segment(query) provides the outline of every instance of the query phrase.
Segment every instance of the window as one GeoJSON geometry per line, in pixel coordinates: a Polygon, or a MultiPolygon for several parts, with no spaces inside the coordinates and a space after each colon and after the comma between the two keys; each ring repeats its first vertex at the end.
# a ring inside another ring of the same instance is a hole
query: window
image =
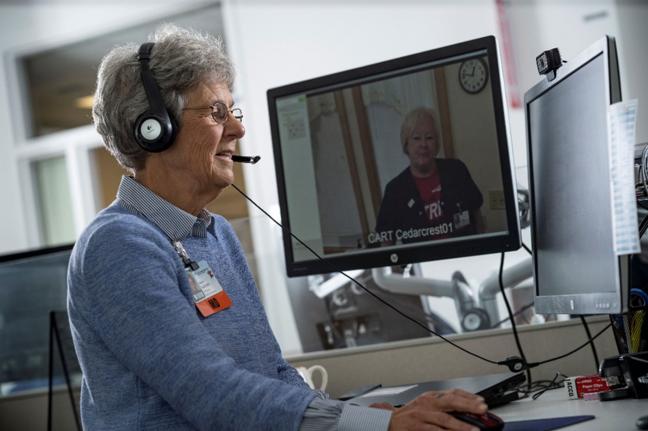
{"type": "Polygon", "coordinates": [[[190,27],[196,30],[218,34],[222,31],[222,21],[220,8],[212,5],[134,27],[23,56],[18,59],[18,68],[22,73],[21,80],[24,84],[25,91],[23,104],[27,107],[28,117],[24,123],[26,124],[25,136],[29,138],[42,136],[91,124],[92,97],[94,93],[97,67],[105,54],[113,47],[121,44],[147,40],[147,35],[164,22],[172,22],[180,26],[190,27]]]}
{"type": "Polygon", "coordinates": [[[66,159],[60,156],[32,162],[37,207],[40,218],[39,223],[43,245],[49,246],[72,242],[75,238],[74,222],[72,211],[72,202],[66,168],[66,159]]]}
{"type": "MultiPolygon", "coordinates": [[[[211,4],[117,31],[39,51],[30,50],[24,54],[18,53],[14,55],[17,89],[15,110],[18,140],[15,144],[17,161],[23,170],[21,175],[25,189],[25,211],[30,231],[30,244],[32,248],[73,241],[78,233],[89,223],[97,212],[112,203],[123,171],[112,157],[104,150],[100,138],[92,126],[91,109],[98,65],[105,54],[114,46],[135,41],[146,41],[148,35],[165,22],[214,34],[222,34],[223,30],[221,7],[217,4],[211,4]]],[[[230,219],[247,218],[247,208],[243,198],[232,190],[208,208],[230,219]]],[[[244,230],[249,230],[249,223],[234,223],[244,230]]],[[[242,178],[241,169],[236,173],[242,178]]]]}

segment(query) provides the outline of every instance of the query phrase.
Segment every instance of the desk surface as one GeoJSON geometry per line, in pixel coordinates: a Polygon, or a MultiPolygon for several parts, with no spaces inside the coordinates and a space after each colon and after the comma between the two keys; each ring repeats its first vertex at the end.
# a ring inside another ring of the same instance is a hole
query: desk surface
{"type": "Polygon", "coordinates": [[[631,431],[636,430],[635,423],[638,418],[643,415],[648,415],[648,399],[627,399],[604,402],[598,401],[566,400],[561,390],[546,391],[540,398],[534,401],[530,398],[523,399],[495,409],[492,411],[506,421],[528,420],[555,417],[586,415],[594,415],[596,419],[567,427],[562,429],[566,431],[631,431]]]}
{"type": "MultiPolygon", "coordinates": [[[[648,415],[648,399],[626,399],[603,402],[596,400],[591,401],[577,400],[568,400],[562,389],[547,391],[535,401],[530,397],[493,409],[492,411],[506,421],[516,421],[569,416],[594,415],[596,419],[567,427],[561,429],[568,431],[636,431],[635,422],[640,416],[648,415]]],[[[412,386],[406,391],[394,396],[368,396],[352,399],[353,404],[368,405],[374,402],[385,401],[394,404],[405,403],[414,398],[425,390],[440,390],[456,387],[476,392],[502,380],[511,374],[484,376],[423,383],[412,386]]]]}

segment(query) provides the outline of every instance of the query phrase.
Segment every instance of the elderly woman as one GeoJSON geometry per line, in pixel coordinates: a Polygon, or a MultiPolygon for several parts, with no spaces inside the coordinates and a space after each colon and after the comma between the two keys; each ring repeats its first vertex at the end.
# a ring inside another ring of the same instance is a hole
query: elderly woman
{"type": "Polygon", "coordinates": [[[84,428],[91,430],[245,430],[404,429],[408,424],[435,423],[447,428],[467,431],[470,427],[442,412],[450,410],[484,411],[481,399],[461,391],[429,394],[394,412],[388,405],[381,409],[349,406],[311,390],[283,357],[269,326],[241,248],[227,220],[203,208],[234,181],[232,156],[237,142],[244,134],[241,111],[232,106],[233,69],[218,39],[167,25],[154,35],[150,44],[115,47],[103,60],[99,71],[93,116],[106,147],[131,175],[123,177],[114,202],[99,214],[79,238],[70,261],[68,309],[76,348],[82,369],[81,411],[84,428]]]}
{"type": "Polygon", "coordinates": [[[403,151],[410,161],[409,166],[387,184],[377,217],[376,232],[385,237],[395,238],[394,232],[414,230],[413,238],[402,242],[434,240],[483,232],[484,228],[480,208],[483,203],[483,197],[464,163],[459,160],[438,158],[440,144],[435,111],[421,106],[409,112],[405,117],[401,126],[400,138],[403,151]]]}

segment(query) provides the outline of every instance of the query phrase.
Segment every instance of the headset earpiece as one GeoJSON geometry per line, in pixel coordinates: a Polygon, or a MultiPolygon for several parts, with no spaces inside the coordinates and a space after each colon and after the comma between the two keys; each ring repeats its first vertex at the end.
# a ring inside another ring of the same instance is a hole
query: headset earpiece
{"type": "Polygon", "coordinates": [[[167,110],[158,86],[149,68],[149,62],[151,53],[154,43],[145,43],[140,46],[138,53],[138,60],[140,64],[140,74],[149,105],[149,109],[138,117],[135,123],[134,130],[134,135],[136,140],[140,147],[149,152],[160,152],[169,148],[173,144],[177,129],[177,124],[167,110]]]}

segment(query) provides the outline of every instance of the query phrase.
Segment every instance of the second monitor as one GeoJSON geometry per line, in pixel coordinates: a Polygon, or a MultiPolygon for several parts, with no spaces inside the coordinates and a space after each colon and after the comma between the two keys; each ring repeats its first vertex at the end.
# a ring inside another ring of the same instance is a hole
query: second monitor
{"type": "MultiPolygon", "coordinates": [[[[617,207],[622,208],[619,197],[611,187],[614,164],[608,138],[608,107],[621,100],[621,91],[615,39],[606,36],[561,67],[552,81],[542,80],[525,94],[525,100],[530,180],[534,274],[536,289],[535,307],[537,312],[565,314],[597,314],[620,313],[627,311],[628,277],[628,256],[616,249],[614,212],[617,207]]],[[[629,228],[637,231],[636,218],[629,228]]]]}
{"type": "Polygon", "coordinates": [[[284,245],[288,274],[294,276],[356,268],[367,268],[519,249],[519,229],[516,194],[496,42],[491,36],[268,90],[268,98],[281,213],[284,226],[284,245]],[[317,253],[318,257],[289,235],[289,230],[317,253]]]}

